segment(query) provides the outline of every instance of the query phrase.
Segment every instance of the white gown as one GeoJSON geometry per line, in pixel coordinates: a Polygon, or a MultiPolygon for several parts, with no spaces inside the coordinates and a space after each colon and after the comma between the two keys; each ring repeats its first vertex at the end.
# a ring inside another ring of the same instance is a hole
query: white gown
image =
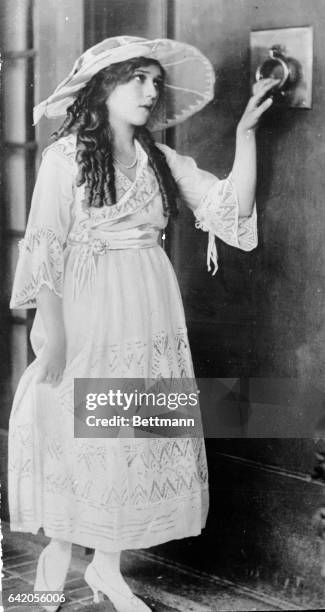
{"type": "MultiPolygon", "coordinates": [[[[36,533],[42,526],[46,535],[104,551],[149,547],[174,539],[198,535],[205,524],[208,510],[208,478],[204,442],[202,438],[143,439],[139,438],[79,439],[73,437],[73,379],[86,377],[171,378],[194,377],[180,292],[171,263],[158,242],[160,233],[166,224],[157,182],[143,149],[136,143],[139,160],[135,182],[131,183],[123,174],[116,172],[117,205],[86,209],[83,203],[84,187],[76,188],[75,136],[69,135],[46,148],[35,188],[26,234],[21,244],[11,303],[12,308],[34,308],[37,291],[44,284],[62,298],[67,342],[67,365],[62,383],[56,388],[35,382],[44,339],[42,322],[37,311],[31,335],[32,345],[37,356],[22,376],[15,397],[9,426],[9,497],[11,529],[36,533]]],[[[231,178],[221,181],[209,173],[199,170],[192,159],[178,154],[167,146],[159,145],[165,154],[183,197],[196,216],[198,226],[209,233],[209,256],[214,257],[214,234],[230,244],[248,251],[256,246],[256,212],[250,218],[238,219],[238,207],[231,178]]]]}

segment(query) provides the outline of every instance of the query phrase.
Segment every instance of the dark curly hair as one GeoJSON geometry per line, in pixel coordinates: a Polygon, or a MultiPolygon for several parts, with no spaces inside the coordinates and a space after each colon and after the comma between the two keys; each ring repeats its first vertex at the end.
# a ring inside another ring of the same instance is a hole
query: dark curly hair
{"type": "MultiPolygon", "coordinates": [[[[156,107],[163,103],[163,83],[165,72],[158,61],[143,57],[139,57],[114,64],[97,72],[79,93],[73,103],[67,110],[67,116],[63,124],[53,136],[56,140],[71,133],[77,133],[77,149],[76,158],[79,168],[77,179],[77,185],[86,184],[86,202],[88,206],[101,207],[105,205],[112,205],[116,203],[115,173],[114,167],[112,141],[112,134],[106,102],[109,95],[118,84],[125,83],[131,80],[136,69],[156,64],[161,70],[163,78],[160,93],[156,107]]],[[[164,215],[176,216],[178,189],[165,157],[161,150],[157,147],[149,130],[144,126],[135,128],[135,136],[147,154],[149,162],[154,172],[158,182],[162,198],[164,215]]]]}

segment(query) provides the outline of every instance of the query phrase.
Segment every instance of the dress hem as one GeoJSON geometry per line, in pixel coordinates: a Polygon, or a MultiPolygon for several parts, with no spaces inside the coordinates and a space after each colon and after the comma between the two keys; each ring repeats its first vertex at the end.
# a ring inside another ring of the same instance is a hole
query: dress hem
{"type": "Polygon", "coordinates": [[[48,530],[41,526],[32,525],[26,526],[14,525],[10,524],[10,531],[15,532],[19,532],[30,533],[36,536],[39,531],[42,528],[46,537],[49,538],[54,538],[87,548],[98,549],[104,552],[117,552],[125,550],[136,550],[149,548],[163,544],[172,540],[178,540],[190,537],[196,537],[200,535],[205,528],[206,522],[204,521],[201,527],[177,534],[170,535],[167,532],[163,538],[162,534],[149,543],[144,542],[138,543],[126,542],[123,546],[119,545],[105,546],[101,543],[100,548],[93,542],[89,542],[89,538],[78,537],[68,534],[52,530],[48,530]]]}

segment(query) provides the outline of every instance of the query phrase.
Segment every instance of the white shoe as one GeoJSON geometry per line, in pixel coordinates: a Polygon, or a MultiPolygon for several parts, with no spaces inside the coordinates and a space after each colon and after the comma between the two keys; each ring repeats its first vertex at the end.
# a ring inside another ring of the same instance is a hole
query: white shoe
{"type": "Polygon", "coordinates": [[[94,566],[91,563],[87,568],[84,577],[86,582],[93,592],[94,600],[93,598],[94,603],[99,603],[100,599],[99,593],[106,595],[113,604],[117,612],[151,612],[151,609],[142,600],[135,596],[126,584],[124,592],[118,589],[118,579],[122,576],[118,573],[112,573],[108,576],[111,580],[111,584],[105,583],[94,566]]]}
{"type": "MultiPolygon", "coordinates": [[[[66,571],[62,577],[62,564],[59,565],[58,570],[58,574],[61,575],[60,581],[55,585],[49,585],[47,578],[46,569],[46,560],[47,556],[50,556],[52,552],[48,545],[47,547],[44,548],[39,557],[34,587],[34,591],[50,592],[52,591],[59,592],[63,592],[66,575],[66,571]]],[[[50,604],[41,603],[42,607],[49,612],[55,612],[60,608],[61,602],[50,604]]]]}

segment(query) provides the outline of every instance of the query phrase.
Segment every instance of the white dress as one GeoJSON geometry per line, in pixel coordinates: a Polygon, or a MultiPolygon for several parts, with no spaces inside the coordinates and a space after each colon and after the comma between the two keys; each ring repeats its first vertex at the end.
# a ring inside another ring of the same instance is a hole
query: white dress
{"type": "MultiPolygon", "coordinates": [[[[11,529],[36,533],[42,526],[47,536],[106,551],[148,547],[174,539],[198,535],[205,524],[208,510],[208,478],[204,442],[202,438],[145,439],[140,438],[80,439],[73,437],[73,379],[86,377],[171,378],[194,377],[180,292],[171,263],[158,242],[161,231],[166,225],[158,184],[143,149],[136,143],[139,161],[136,178],[133,183],[117,171],[116,178],[118,200],[116,205],[87,209],[83,204],[84,188],[76,188],[75,136],[71,135],[56,142],[46,149],[35,188],[26,234],[21,244],[11,304],[12,308],[34,308],[37,291],[44,284],[62,298],[67,342],[67,365],[62,383],[56,388],[35,382],[45,336],[38,310],[30,337],[36,357],[22,376],[15,397],[9,426],[9,497],[11,529]]],[[[256,246],[256,212],[249,218],[239,219],[236,197],[231,178],[221,181],[209,173],[199,170],[191,158],[179,155],[167,146],[159,145],[165,154],[183,197],[196,216],[198,226],[209,233],[209,256],[215,259],[214,234],[230,244],[248,251],[256,246]]]]}

